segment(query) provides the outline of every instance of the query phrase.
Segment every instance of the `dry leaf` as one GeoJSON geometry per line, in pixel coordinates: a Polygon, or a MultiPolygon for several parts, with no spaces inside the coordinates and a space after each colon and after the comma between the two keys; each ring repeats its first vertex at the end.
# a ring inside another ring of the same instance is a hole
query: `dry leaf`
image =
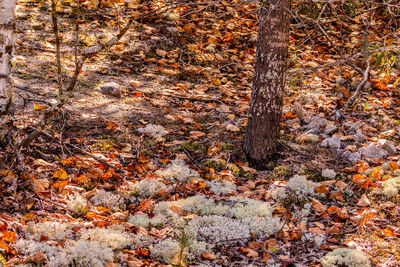
{"type": "Polygon", "coordinates": [[[317,199],[313,198],[312,201],[312,206],[315,211],[319,213],[322,213],[326,211],[327,210],[327,206],[324,205],[319,201],[317,199]]]}
{"type": "Polygon", "coordinates": [[[357,204],[358,206],[365,207],[369,206],[371,203],[369,199],[367,198],[366,194],[363,194],[357,204]]]}

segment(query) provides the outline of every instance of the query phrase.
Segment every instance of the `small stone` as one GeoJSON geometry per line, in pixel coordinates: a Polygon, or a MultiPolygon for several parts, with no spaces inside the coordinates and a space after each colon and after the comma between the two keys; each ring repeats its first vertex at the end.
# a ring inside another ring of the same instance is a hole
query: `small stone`
{"type": "Polygon", "coordinates": [[[300,120],[303,120],[305,113],[305,112],[302,106],[299,102],[295,102],[293,106],[293,110],[296,115],[297,113],[298,118],[300,118],[300,120]]]}
{"type": "Polygon", "coordinates": [[[353,135],[354,141],[359,143],[364,141],[365,137],[361,130],[359,128],[356,133],[356,134],[353,135]]]}
{"type": "Polygon", "coordinates": [[[324,147],[336,148],[340,148],[341,142],[339,137],[334,137],[332,138],[327,138],[322,141],[321,146],[324,147]]]}
{"type": "Polygon", "coordinates": [[[356,152],[352,153],[351,152],[348,156],[348,160],[352,163],[353,163],[360,159],[361,157],[360,153],[356,152]]]}
{"type": "Polygon", "coordinates": [[[322,118],[318,115],[311,118],[309,124],[308,123],[305,127],[304,125],[304,129],[309,130],[314,130],[318,132],[320,127],[325,127],[327,123],[326,119],[322,118]]]}
{"type": "Polygon", "coordinates": [[[337,129],[338,128],[334,125],[327,125],[325,128],[324,133],[326,134],[330,134],[336,131],[337,129]]]}
{"type": "Polygon", "coordinates": [[[336,176],[336,172],[334,170],[330,169],[323,169],[322,172],[322,177],[333,180],[333,178],[334,180],[336,176]]]}
{"type": "Polygon", "coordinates": [[[380,147],[370,143],[367,147],[363,147],[359,150],[362,155],[368,158],[377,158],[379,159],[388,156],[389,153],[385,150],[380,147]]]}
{"type": "Polygon", "coordinates": [[[102,84],[100,88],[103,94],[110,95],[116,97],[120,97],[121,95],[121,91],[120,86],[119,84],[114,82],[109,82],[111,83],[102,84]]]}
{"type": "Polygon", "coordinates": [[[387,140],[384,140],[382,143],[382,149],[383,149],[391,155],[395,154],[397,153],[397,149],[396,148],[393,144],[393,143],[387,140]]]}

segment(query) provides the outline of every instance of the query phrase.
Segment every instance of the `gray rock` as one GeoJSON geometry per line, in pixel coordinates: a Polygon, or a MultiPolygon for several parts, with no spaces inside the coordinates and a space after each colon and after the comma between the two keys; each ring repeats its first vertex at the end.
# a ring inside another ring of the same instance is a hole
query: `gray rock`
{"type": "Polygon", "coordinates": [[[356,152],[352,153],[351,152],[348,156],[348,160],[352,163],[353,163],[360,159],[361,157],[360,153],[356,152]]]}
{"type": "Polygon", "coordinates": [[[334,170],[330,169],[323,169],[322,172],[322,177],[329,179],[335,179],[336,176],[336,172],[334,170]]]}
{"type": "Polygon", "coordinates": [[[346,150],[340,155],[345,159],[348,159],[349,155],[353,152],[346,150]]]}
{"type": "Polygon", "coordinates": [[[290,126],[291,126],[296,123],[299,123],[300,125],[300,119],[298,118],[293,118],[295,119],[286,120],[285,123],[290,126]]]}
{"type": "Polygon", "coordinates": [[[395,154],[397,153],[397,149],[396,148],[393,144],[393,143],[387,140],[384,140],[382,144],[382,149],[383,149],[391,155],[395,154]]]}
{"type": "Polygon", "coordinates": [[[337,129],[338,128],[334,125],[327,125],[325,128],[324,133],[326,134],[330,134],[336,131],[337,129]]]}
{"type": "Polygon", "coordinates": [[[389,153],[385,150],[383,149],[379,146],[371,143],[366,147],[364,147],[360,148],[359,152],[364,156],[368,158],[383,158],[389,155],[389,153]]]}
{"type": "Polygon", "coordinates": [[[364,141],[365,136],[364,135],[360,129],[358,129],[356,133],[356,134],[353,135],[353,137],[355,142],[359,142],[359,143],[364,141]]]}
{"type": "Polygon", "coordinates": [[[332,138],[327,138],[322,141],[321,144],[322,147],[339,148],[340,148],[341,142],[339,137],[334,137],[332,138]]]}
{"type": "Polygon", "coordinates": [[[116,97],[120,97],[121,95],[121,89],[119,84],[115,82],[109,82],[111,83],[107,83],[100,86],[101,91],[103,94],[110,95],[116,97]]]}
{"type": "Polygon", "coordinates": [[[305,124],[304,129],[308,130],[315,129],[319,131],[319,128],[324,127],[325,127],[327,122],[326,119],[320,117],[320,116],[317,115],[309,119],[310,122],[306,125],[305,124]]]}

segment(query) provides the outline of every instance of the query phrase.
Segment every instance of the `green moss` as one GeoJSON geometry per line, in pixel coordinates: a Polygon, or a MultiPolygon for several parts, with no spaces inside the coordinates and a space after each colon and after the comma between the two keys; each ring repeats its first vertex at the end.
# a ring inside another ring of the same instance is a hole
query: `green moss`
{"type": "Polygon", "coordinates": [[[286,180],[290,178],[293,174],[289,166],[283,165],[282,166],[278,166],[274,168],[273,173],[272,173],[270,178],[273,180],[286,180]]]}
{"type": "Polygon", "coordinates": [[[205,150],[207,150],[205,146],[195,141],[191,141],[189,142],[188,142],[182,145],[185,148],[190,151],[194,151],[199,150],[205,152],[207,151],[205,150]]]}
{"type": "Polygon", "coordinates": [[[221,143],[220,145],[220,149],[223,150],[232,150],[236,147],[231,143],[221,143]]]}

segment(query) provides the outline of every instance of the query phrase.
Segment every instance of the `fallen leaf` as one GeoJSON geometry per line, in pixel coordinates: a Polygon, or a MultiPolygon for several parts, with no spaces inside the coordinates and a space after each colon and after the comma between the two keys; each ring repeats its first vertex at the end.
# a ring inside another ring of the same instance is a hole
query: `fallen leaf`
{"type": "Polygon", "coordinates": [[[327,210],[327,206],[324,205],[319,201],[317,199],[313,198],[312,201],[312,206],[315,211],[319,213],[322,213],[326,211],[327,210]]]}
{"type": "Polygon", "coordinates": [[[227,130],[230,131],[235,132],[239,132],[240,130],[241,129],[236,126],[232,124],[228,123],[226,127],[227,130]]]}
{"type": "Polygon", "coordinates": [[[201,255],[204,259],[209,260],[214,260],[216,259],[216,255],[212,254],[214,253],[206,252],[202,252],[201,255]]]}
{"type": "Polygon", "coordinates": [[[369,199],[367,198],[366,194],[363,194],[357,204],[358,206],[365,207],[370,205],[371,203],[369,199]]]}
{"type": "Polygon", "coordinates": [[[59,169],[55,171],[53,175],[54,178],[57,178],[63,180],[67,179],[68,175],[66,171],[63,169],[59,169]]]}

